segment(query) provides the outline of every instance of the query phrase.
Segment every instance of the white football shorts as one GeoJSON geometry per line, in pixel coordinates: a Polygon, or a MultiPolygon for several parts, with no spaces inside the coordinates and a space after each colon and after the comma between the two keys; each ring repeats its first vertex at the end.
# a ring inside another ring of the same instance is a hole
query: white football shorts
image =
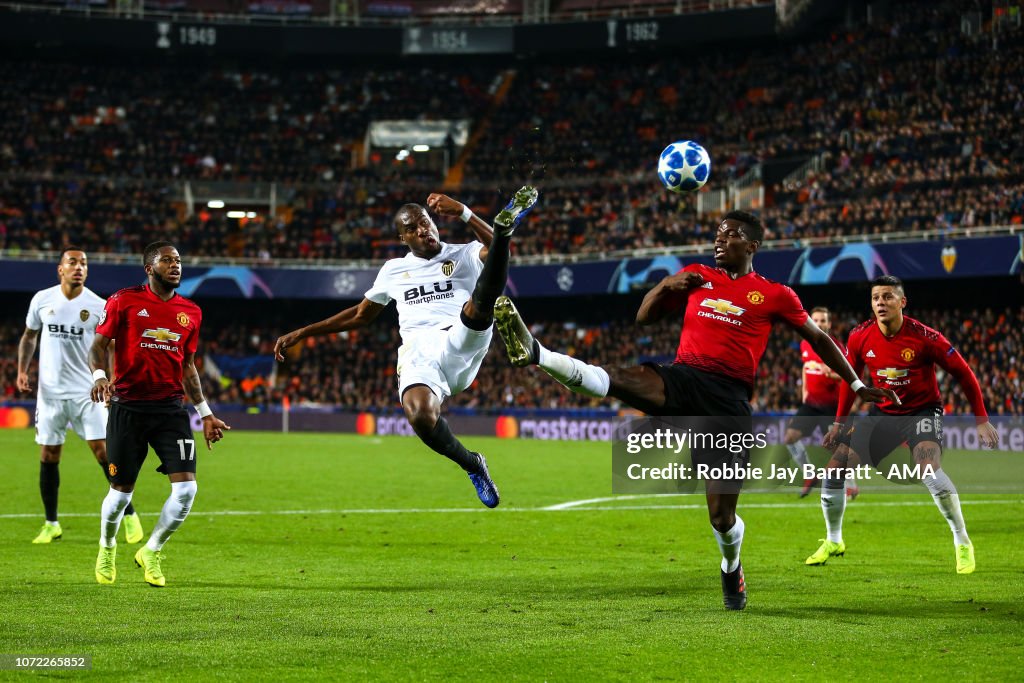
{"type": "Polygon", "coordinates": [[[472,384],[488,351],[492,336],[492,328],[482,331],[474,330],[465,326],[458,317],[449,329],[421,333],[398,349],[397,371],[399,378],[399,399],[406,389],[415,384],[425,384],[441,400],[462,392],[472,384]]]}
{"type": "Polygon", "coordinates": [[[36,403],[35,425],[36,429],[36,443],[40,445],[60,445],[64,443],[68,425],[85,441],[106,439],[107,409],[102,403],[95,403],[87,396],[82,398],[66,399],[38,399],[36,403]]]}

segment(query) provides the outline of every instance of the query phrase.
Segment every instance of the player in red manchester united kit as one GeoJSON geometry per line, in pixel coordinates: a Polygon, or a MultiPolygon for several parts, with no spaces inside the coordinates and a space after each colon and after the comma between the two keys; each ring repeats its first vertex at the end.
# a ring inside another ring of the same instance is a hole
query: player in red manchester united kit
{"type": "MultiPolygon", "coordinates": [[[[809,463],[806,449],[801,440],[819,428],[823,436],[829,429],[836,412],[839,387],[842,382],[839,376],[824,364],[809,342],[802,340],[800,346],[802,369],[802,402],[797,412],[789,424],[784,436],[784,442],[794,461],[801,467],[809,463]]],[[[810,313],[811,320],[823,331],[830,336],[840,349],[845,352],[845,347],[831,332],[831,313],[827,307],[814,307],[810,313]]],[[[800,494],[800,498],[806,497],[818,481],[817,477],[805,478],[800,494]]],[[[852,481],[848,481],[846,491],[848,497],[855,498],[860,492],[852,481]]]]}
{"type": "MultiPolygon", "coordinates": [[[[671,314],[681,315],[683,325],[675,361],[670,367],[655,364],[605,369],[544,348],[531,334],[507,296],[497,300],[495,319],[514,366],[537,365],[572,391],[590,396],[612,396],[648,414],[666,416],[731,416],[748,419],[756,367],[765,350],[773,321],[782,320],[798,330],[825,362],[847,382],[856,382],[855,391],[866,401],[881,400],[888,395],[861,383],[832,339],[811,321],[795,293],[788,287],[754,273],[751,262],[763,239],[763,228],[758,218],[748,212],[734,211],[727,214],[718,229],[714,243],[715,268],[694,263],[662,281],[647,294],[637,314],[637,323],[647,326],[671,314]]],[[[721,575],[724,602],[727,609],[743,609],[747,601],[740,556],[744,525],[735,512],[739,493],[735,481],[707,481],[706,496],[711,524],[722,554],[721,575]]],[[[694,449],[694,458],[714,465],[749,460],[749,450],[739,454],[694,449]]]]}
{"type": "Polygon", "coordinates": [[[102,505],[100,546],[96,566],[97,582],[110,585],[116,580],[116,535],[124,510],[131,499],[135,484],[150,445],[161,462],[157,471],[168,475],[172,489],[148,542],[135,554],[135,563],[144,569],[144,581],[157,588],[166,585],[161,566],[161,548],[188,515],[196,493],[196,449],[189,416],[183,405],[186,392],[200,414],[207,447],[220,440],[227,425],[213,415],[204,398],[194,360],[203,313],[195,303],[175,293],[181,279],[181,258],[170,242],[156,242],[147,246],[142,259],[149,283],[116,292],[107,300],[90,353],[94,381],[92,400],[110,402],[107,427],[108,463],[111,487],[102,505]],[[108,381],[105,370],[110,341],[115,340],[114,381],[108,381]]]}
{"type": "MultiPolygon", "coordinates": [[[[953,531],[957,573],[968,574],[975,570],[974,549],[966,531],[956,488],[941,467],[942,418],[943,408],[935,372],[936,365],[950,373],[965,391],[976,419],[980,443],[991,448],[998,444],[998,433],[989,421],[978,381],[960,354],[941,333],[903,314],[907,302],[902,281],[886,274],[872,281],[871,302],[874,318],[856,327],[849,336],[847,354],[858,376],[867,368],[875,385],[893,390],[901,401],[884,401],[872,406],[868,416],[855,422],[848,449],[840,445],[829,464],[829,468],[846,468],[851,451],[859,461],[876,465],[904,442],[910,447],[915,464],[922,466],[930,465],[933,471],[920,478],[953,531]]],[[[822,506],[828,535],[816,552],[806,559],[808,565],[825,564],[829,557],[844,554],[846,546],[842,538],[842,520],[845,503],[841,483],[827,479],[822,488],[822,506]]],[[[840,388],[836,420],[825,439],[825,446],[831,446],[843,430],[853,401],[852,393],[844,386],[840,388]]]]}

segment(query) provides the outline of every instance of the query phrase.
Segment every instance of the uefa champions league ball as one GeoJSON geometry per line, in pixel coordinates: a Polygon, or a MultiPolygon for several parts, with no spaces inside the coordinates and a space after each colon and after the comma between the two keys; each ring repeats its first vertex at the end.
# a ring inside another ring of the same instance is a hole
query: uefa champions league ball
{"type": "Polygon", "coordinates": [[[664,186],[669,190],[676,193],[691,192],[700,189],[706,182],[710,174],[711,162],[708,152],[700,145],[689,140],[675,142],[667,146],[660,156],[658,166],[658,176],[664,186]]]}

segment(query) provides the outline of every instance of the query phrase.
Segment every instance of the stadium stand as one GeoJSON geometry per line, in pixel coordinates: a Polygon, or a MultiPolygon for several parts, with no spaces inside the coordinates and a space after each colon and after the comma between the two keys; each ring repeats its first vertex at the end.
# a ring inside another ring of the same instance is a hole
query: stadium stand
{"type": "MultiPolygon", "coordinates": [[[[393,411],[398,409],[394,371],[395,351],[400,344],[397,327],[386,323],[328,338],[306,340],[278,370],[271,359],[274,340],[286,330],[242,322],[204,327],[204,345],[201,349],[206,396],[217,403],[256,406],[278,405],[286,395],[293,405],[333,405],[348,410],[393,411]]],[[[915,317],[946,334],[978,375],[989,411],[997,415],[1024,415],[1024,309],[1010,307],[1003,309],[929,309],[912,312],[915,317]]],[[[607,365],[628,364],[647,361],[671,362],[678,339],[678,322],[669,320],[638,331],[630,320],[621,318],[597,325],[562,320],[537,323],[535,329],[549,346],[607,365]]],[[[496,341],[471,389],[453,398],[451,406],[490,414],[511,410],[620,408],[612,402],[602,402],[567,392],[537,369],[518,370],[510,367],[496,341]]],[[[759,369],[758,384],[753,404],[756,411],[768,413],[793,412],[800,403],[799,337],[780,328],[772,337],[759,369]]],[[[15,390],[17,345],[23,327],[20,319],[8,318],[0,328],[0,389],[5,400],[28,399],[15,390]]],[[[943,372],[939,381],[948,414],[970,411],[962,393],[943,372]]],[[[842,340],[864,315],[847,309],[835,313],[834,331],[842,340]]],[[[34,387],[35,360],[31,372],[34,387]]]]}
{"type": "Polygon", "coordinates": [[[424,197],[443,183],[439,174],[416,166],[414,154],[402,162],[373,153],[366,167],[353,169],[370,119],[469,117],[480,136],[461,162],[464,184],[450,191],[483,213],[496,211],[503,191],[528,179],[542,184],[543,203],[515,243],[518,254],[585,253],[702,243],[718,215],[697,215],[694,198],[668,195],[655,182],[652,166],[663,144],[674,137],[697,137],[713,151],[712,187],[743,176],[752,166],[816,161],[817,171],[767,185],[764,212],[769,238],[791,240],[1024,222],[1024,132],[1017,123],[1024,106],[1018,75],[1024,71],[1024,31],[1008,31],[998,41],[959,33],[959,4],[912,2],[895,5],[893,22],[839,30],[813,41],[744,47],[711,57],[636,55],[608,65],[572,60],[556,64],[525,60],[517,64],[507,94],[497,103],[496,85],[508,77],[505,65],[492,61],[384,68],[288,69],[134,65],[119,66],[11,60],[0,65],[0,74],[12,95],[0,100],[0,250],[53,249],[70,240],[93,251],[134,252],[142,235],[160,231],[185,244],[188,256],[228,255],[269,260],[284,258],[382,259],[396,252],[388,220],[397,205],[424,197]],[[215,210],[188,217],[181,184],[186,180],[271,181],[281,184],[281,210],[241,225],[215,210]]]}

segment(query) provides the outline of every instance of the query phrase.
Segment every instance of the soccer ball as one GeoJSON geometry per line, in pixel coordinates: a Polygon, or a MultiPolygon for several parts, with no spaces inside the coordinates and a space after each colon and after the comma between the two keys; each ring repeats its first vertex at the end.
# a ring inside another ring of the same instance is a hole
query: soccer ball
{"type": "Polygon", "coordinates": [[[692,141],[677,141],[667,146],[660,156],[658,166],[658,176],[664,186],[669,190],[676,193],[691,192],[700,189],[706,182],[710,174],[711,162],[708,152],[700,145],[692,141]]]}

